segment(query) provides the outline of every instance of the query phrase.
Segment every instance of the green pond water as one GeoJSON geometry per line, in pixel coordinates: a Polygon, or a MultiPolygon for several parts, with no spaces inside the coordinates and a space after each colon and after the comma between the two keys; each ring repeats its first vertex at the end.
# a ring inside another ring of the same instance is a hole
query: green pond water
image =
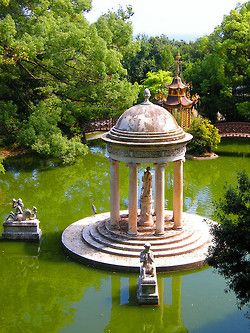
{"type": "MultiPolygon", "coordinates": [[[[249,322],[244,315],[245,311],[238,311],[234,294],[224,292],[226,285],[224,278],[220,276],[210,267],[202,270],[177,273],[162,273],[158,275],[160,306],[156,307],[137,306],[135,297],[138,274],[130,274],[104,271],[85,266],[73,261],[64,254],[60,240],[62,231],[72,222],[92,214],[91,203],[96,206],[98,213],[109,211],[109,165],[104,145],[96,141],[90,149],[90,153],[72,166],[58,167],[51,162],[47,162],[28,157],[9,160],[6,166],[7,171],[5,175],[0,175],[0,215],[2,222],[11,209],[11,199],[21,197],[26,207],[37,206],[43,234],[41,244],[20,242],[0,241],[0,333],[73,332],[95,333],[110,332],[114,333],[137,332],[172,332],[218,333],[224,332],[246,333],[249,329],[249,322]]],[[[214,212],[212,202],[221,197],[225,184],[236,184],[236,172],[244,169],[250,175],[250,140],[234,140],[223,140],[218,150],[220,158],[208,161],[185,161],[184,205],[185,211],[199,214],[211,218],[214,212]]],[[[121,209],[126,209],[128,201],[128,169],[125,164],[121,164],[121,209]]],[[[172,167],[171,162],[166,171],[166,208],[172,209],[172,167]]]]}

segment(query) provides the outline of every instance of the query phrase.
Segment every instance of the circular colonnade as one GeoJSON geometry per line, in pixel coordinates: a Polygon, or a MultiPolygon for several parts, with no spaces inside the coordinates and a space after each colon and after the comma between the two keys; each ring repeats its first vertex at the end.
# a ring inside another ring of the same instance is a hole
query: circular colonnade
{"type": "Polygon", "coordinates": [[[155,262],[157,270],[175,270],[201,266],[205,260],[210,240],[209,228],[204,218],[197,215],[183,213],[183,162],[185,158],[186,144],[193,138],[190,134],[185,132],[177,123],[174,117],[165,109],[150,102],[149,98],[150,94],[146,88],[145,95],[145,101],[126,110],[111,130],[102,136],[107,145],[110,163],[110,213],[101,214],[78,221],[66,228],[62,236],[63,246],[70,255],[78,260],[104,267],[115,269],[138,270],[140,266],[139,255],[145,242],[150,242],[155,256],[155,262]],[[120,212],[119,167],[120,162],[125,162],[129,168],[129,203],[127,212],[120,212]],[[146,198],[141,198],[141,208],[138,207],[138,172],[139,164],[154,164],[155,174],[155,182],[154,209],[152,209],[152,179],[149,167],[145,172],[143,190],[146,198]],[[174,162],[173,211],[165,211],[165,168],[169,162],[174,162]]]}

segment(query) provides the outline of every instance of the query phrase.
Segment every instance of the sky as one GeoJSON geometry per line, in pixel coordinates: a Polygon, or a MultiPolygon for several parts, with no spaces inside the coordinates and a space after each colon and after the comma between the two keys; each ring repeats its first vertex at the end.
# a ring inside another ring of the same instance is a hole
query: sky
{"type": "Polygon", "coordinates": [[[141,34],[145,34],[151,36],[155,36],[163,34],[167,35],[169,38],[182,39],[187,41],[196,39],[204,35],[212,33],[215,27],[221,24],[224,16],[229,14],[231,10],[235,8],[238,3],[244,3],[248,1],[244,0],[180,0],[176,1],[172,0],[113,0],[92,0],[92,10],[86,16],[91,23],[97,20],[99,16],[105,13],[109,10],[117,10],[120,4],[124,8],[128,5],[132,5],[134,13],[132,20],[134,35],[141,34]]]}

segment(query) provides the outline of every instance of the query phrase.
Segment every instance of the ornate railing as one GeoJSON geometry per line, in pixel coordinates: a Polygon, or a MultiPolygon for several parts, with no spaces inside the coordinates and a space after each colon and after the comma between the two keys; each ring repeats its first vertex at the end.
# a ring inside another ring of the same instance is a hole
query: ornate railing
{"type": "Polygon", "coordinates": [[[91,122],[87,124],[86,123],[85,129],[85,133],[100,131],[108,131],[114,126],[115,122],[116,121],[112,118],[110,118],[111,119],[98,120],[91,122]]]}
{"type": "Polygon", "coordinates": [[[220,136],[223,137],[250,137],[250,122],[219,122],[214,125],[218,128],[220,136]]]}

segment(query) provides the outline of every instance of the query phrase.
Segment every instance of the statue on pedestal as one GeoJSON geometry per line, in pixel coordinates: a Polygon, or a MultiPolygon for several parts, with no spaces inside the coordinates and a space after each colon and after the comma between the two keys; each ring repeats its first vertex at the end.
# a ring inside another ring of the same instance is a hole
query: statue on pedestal
{"type": "Polygon", "coordinates": [[[140,210],[141,208],[140,214],[140,218],[139,225],[146,226],[152,226],[153,222],[151,210],[152,202],[152,176],[150,171],[150,167],[147,167],[142,178],[143,185],[140,200],[140,210]]]}
{"type": "Polygon", "coordinates": [[[138,281],[137,296],[138,302],[141,304],[158,304],[159,302],[158,287],[156,273],[156,268],[154,262],[154,257],[153,253],[150,249],[151,245],[150,243],[144,243],[144,249],[140,255],[140,262],[141,264],[140,269],[140,273],[138,281]]]}
{"type": "Polygon", "coordinates": [[[36,219],[36,215],[37,211],[36,207],[33,206],[32,210],[28,209],[24,209],[24,205],[22,200],[21,198],[17,199],[17,200],[13,198],[12,201],[12,207],[14,208],[14,212],[11,211],[8,215],[5,220],[5,222],[12,221],[19,221],[32,220],[36,219]]]}
{"type": "Polygon", "coordinates": [[[142,277],[144,278],[147,276],[153,277],[155,275],[154,264],[154,258],[153,253],[150,249],[151,245],[150,243],[145,243],[144,248],[140,255],[140,261],[142,264],[141,268],[142,272],[142,277]]]}
{"type": "Polygon", "coordinates": [[[37,208],[33,206],[32,210],[28,208],[24,209],[24,205],[21,198],[18,199],[12,199],[12,206],[14,209],[14,211],[11,211],[6,218],[3,224],[3,232],[2,236],[4,239],[19,240],[39,241],[41,237],[42,233],[41,229],[39,227],[40,222],[37,218],[37,208]]]}

